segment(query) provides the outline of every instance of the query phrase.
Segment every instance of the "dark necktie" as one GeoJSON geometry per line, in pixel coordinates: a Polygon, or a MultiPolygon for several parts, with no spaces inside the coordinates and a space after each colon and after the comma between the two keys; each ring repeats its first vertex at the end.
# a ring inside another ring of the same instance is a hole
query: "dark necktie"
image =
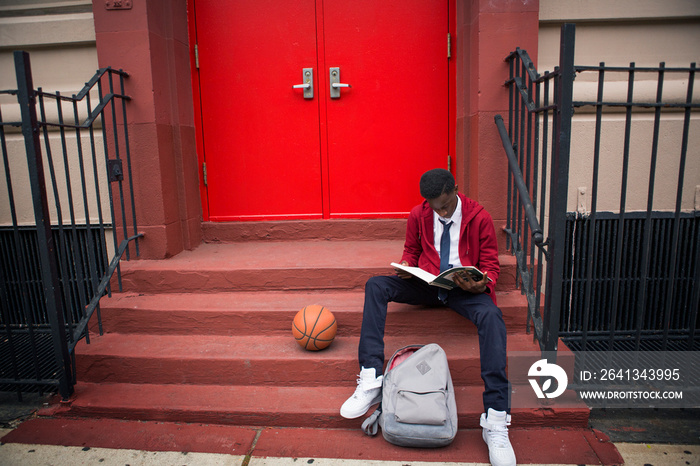
{"type": "MultiPolygon", "coordinates": [[[[449,231],[453,221],[448,223],[440,219],[439,221],[443,224],[443,231],[440,244],[440,273],[450,268],[449,260],[450,254],[450,246],[451,240],[449,231]]],[[[438,295],[439,299],[444,303],[446,303],[447,293],[446,289],[440,288],[438,295]]]]}

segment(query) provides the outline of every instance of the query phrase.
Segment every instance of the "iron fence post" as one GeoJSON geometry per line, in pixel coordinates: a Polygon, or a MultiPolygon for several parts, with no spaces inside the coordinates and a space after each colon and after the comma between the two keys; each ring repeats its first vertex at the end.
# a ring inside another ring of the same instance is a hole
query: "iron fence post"
{"type": "Polygon", "coordinates": [[[548,230],[550,258],[547,262],[544,323],[546,335],[543,351],[556,352],[558,345],[561,306],[564,294],[563,285],[565,259],[567,198],[568,188],[571,123],[573,111],[573,83],[575,75],[574,62],[575,24],[565,23],[561,29],[559,73],[556,99],[557,105],[555,122],[557,134],[552,156],[550,204],[550,214],[548,230]]]}
{"type": "Polygon", "coordinates": [[[44,166],[41,155],[39,131],[36,109],[36,97],[34,89],[28,52],[15,51],[14,56],[18,89],[17,96],[21,111],[22,125],[36,225],[44,300],[52,330],[52,337],[56,366],[62,373],[59,379],[59,391],[63,399],[68,399],[72,394],[72,367],[68,349],[55,246],[51,226],[44,173],[44,166]]]}

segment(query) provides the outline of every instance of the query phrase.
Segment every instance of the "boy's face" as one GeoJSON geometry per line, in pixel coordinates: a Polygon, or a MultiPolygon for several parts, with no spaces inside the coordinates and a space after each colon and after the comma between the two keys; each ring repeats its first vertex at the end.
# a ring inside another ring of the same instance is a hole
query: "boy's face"
{"type": "Polygon", "coordinates": [[[457,186],[454,191],[449,193],[444,193],[439,197],[432,199],[427,199],[429,206],[440,216],[444,218],[451,218],[457,206],[457,186]]]}

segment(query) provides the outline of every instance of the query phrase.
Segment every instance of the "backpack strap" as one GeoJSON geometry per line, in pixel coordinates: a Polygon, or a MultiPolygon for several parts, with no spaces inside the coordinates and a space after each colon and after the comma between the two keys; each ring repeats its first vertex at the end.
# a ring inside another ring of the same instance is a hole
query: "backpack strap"
{"type": "Polygon", "coordinates": [[[365,434],[369,436],[374,436],[378,433],[379,423],[379,417],[381,413],[381,403],[373,414],[364,421],[362,425],[362,429],[365,434]]]}

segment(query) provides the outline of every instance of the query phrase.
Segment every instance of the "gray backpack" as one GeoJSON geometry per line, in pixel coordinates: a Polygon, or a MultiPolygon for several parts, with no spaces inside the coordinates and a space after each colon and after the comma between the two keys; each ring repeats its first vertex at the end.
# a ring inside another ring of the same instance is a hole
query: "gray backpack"
{"type": "Polygon", "coordinates": [[[389,361],[384,375],[382,393],[382,401],[379,407],[361,426],[366,435],[375,436],[380,426],[384,437],[389,442],[397,445],[411,447],[440,447],[449,445],[457,434],[457,411],[454,390],[445,352],[438,344],[412,345],[397,350],[389,361]]]}

